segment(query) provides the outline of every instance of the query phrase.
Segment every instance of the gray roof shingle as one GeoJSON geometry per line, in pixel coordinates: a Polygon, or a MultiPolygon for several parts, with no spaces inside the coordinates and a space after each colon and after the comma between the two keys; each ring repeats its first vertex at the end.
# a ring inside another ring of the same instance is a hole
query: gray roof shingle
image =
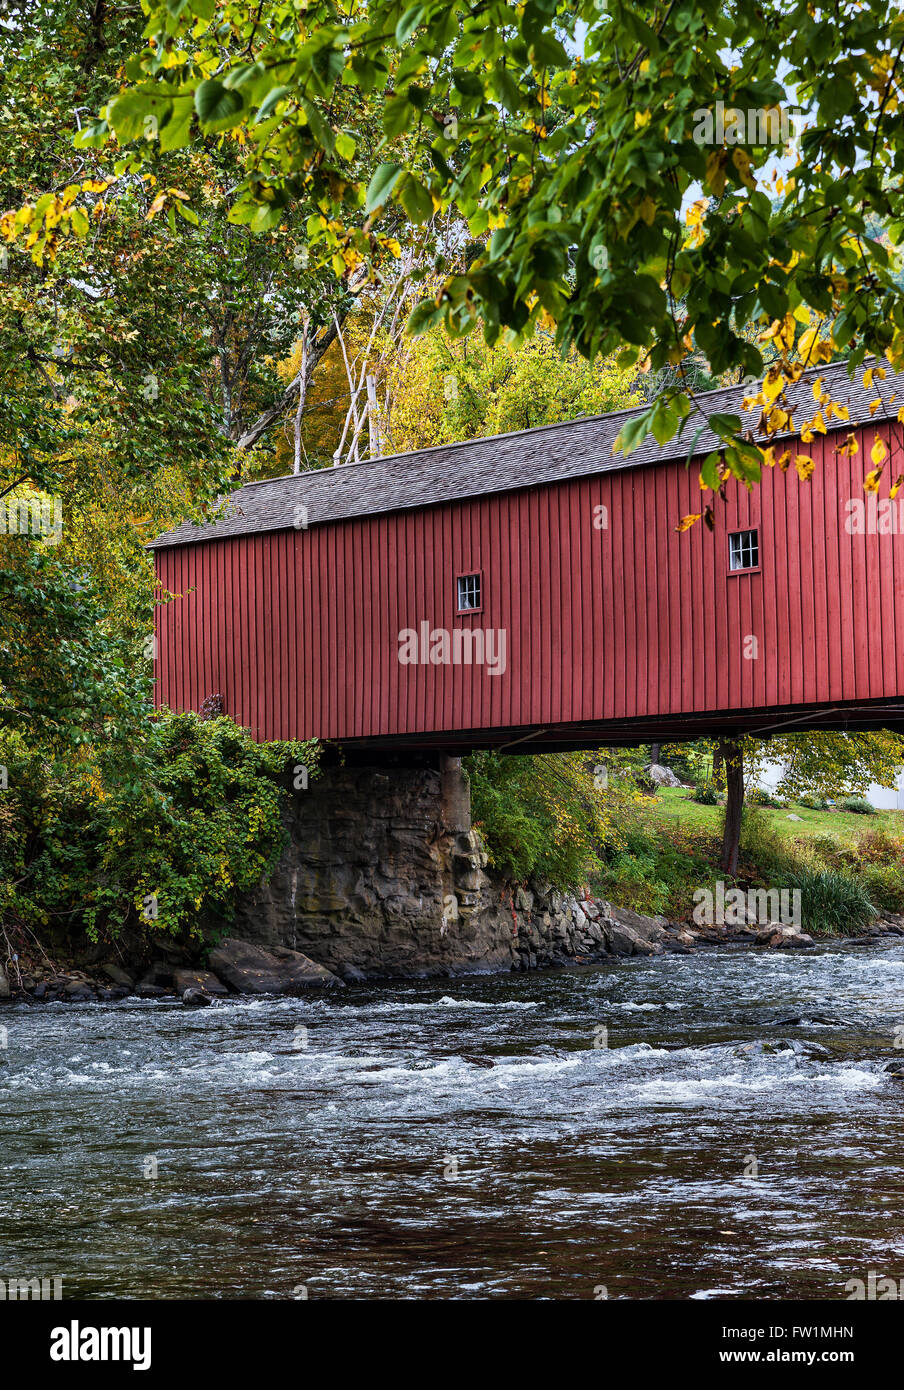
{"type": "MultiPolygon", "coordinates": [[[[720,445],[716,436],[689,416],[683,434],[660,448],[651,435],[628,458],[611,450],[621,426],[640,410],[633,408],[546,426],[246,484],[230,496],[224,518],[202,526],[187,522],[150,542],[154,549],[244,534],[267,532],[346,519],[426,506],[687,457],[690,449],[697,458],[720,445]]],[[[895,417],[904,397],[904,375],[888,371],[884,380],[864,389],[861,368],[851,380],[843,362],[810,370],[786,393],[798,422],[810,418],[816,409],[811,391],[813,378],[820,375],[834,400],[849,407],[849,422],[831,421],[832,430],[895,417]],[[880,393],[886,405],[870,417],[869,405],[880,393]],[[887,406],[895,392],[899,403],[887,406]]],[[[737,386],[704,393],[696,397],[707,415],[719,412],[740,414],[745,428],[754,429],[758,412],[742,412],[741,401],[753,388],[737,386]]]]}

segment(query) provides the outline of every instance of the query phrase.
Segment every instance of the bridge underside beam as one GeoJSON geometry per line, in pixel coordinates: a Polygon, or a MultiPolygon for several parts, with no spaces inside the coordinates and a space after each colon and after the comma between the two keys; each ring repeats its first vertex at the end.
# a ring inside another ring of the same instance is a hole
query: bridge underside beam
{"type": "Polygon", "coordinates": [[[347,760],[372,760],[377,752],[400,762],[419,761],[422,754],[459,756],[473,750],[490,748],[518,754],[570,751],[608,746],[635,746],[639,744],[689,741],[706,737],[736,737],[745,733],[761,738],[820,730],[865,731],[885,729],[904,733],[904,701],[878,701],[867,703],[784,707],[780,708],[650,716],[632,719],[514,728],[456,730],[346,741],[341,745],[347,760]]]}

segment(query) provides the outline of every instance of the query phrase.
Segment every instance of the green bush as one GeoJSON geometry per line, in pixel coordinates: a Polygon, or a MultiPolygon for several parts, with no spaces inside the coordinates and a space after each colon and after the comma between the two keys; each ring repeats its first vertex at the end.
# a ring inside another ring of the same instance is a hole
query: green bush
{"type": "Polygon", "coordinates": [[[700,804],[713,806],[719,804],[720,796],[717,785],[712,781],[698,783],[695,787],[692,796],[693,800],[700,804]]]}
{"type": "Polygon", "coordinates": [[[747,805],[743,810],[740,843],[741,866],[749,873],[774,880],[792,863],[792,851],[770,818],[759,808],[747,805]]]}
{"type": "Polygon", "coordinates": [[[897,913],[904,913],[904,875],[898,866],[888,864],[866,863],[862,868],[860,875],[864,888],[878,908],[883,911],[897,913]]]}
{"type": "Polygon", "coordinates": [[[795,850],[801,855],[809,858],[822,866],[836,868],[852,865],[856,860],[848,844],[831,835],[816,835],[794,840],[795,850]]]}
{"type": "Polygon", "coordinates": [[[872,815],[876,814],[876,810],[866,798],[860,797],[852,796],[843,800],[841,804],[841,809],[855,814],[872,815]]]}
{"type": "Polygon", "coordinates": [[[695,890],[712,879],[719,842],[711,835],[702,834],[699,829],[650,828],[643,807],[627,809],[622,818],[622,846],[604,853],[601,873],[592,886],[598,895],[635,910],[653,915],[661,913],[675,919],[682,919],[689,914],[695,890]]]}
{"type": "Polygon", "coordinates": [[[604,847],[614,848],[620,843],[619,808],[637,794],[622,788],[608,772],[605,779],[596,778],[597,761],[591,755],[579,753],[526,756],[479,752],[466,759],[465,766],[470,778],[472,819],[484,837],[491,865],[518,881],[534,877],[560,888],[573,888],[585,882],[600,869],[600,854],[604,847]]]}
{"type": "Polygon", "coordinates": [[[845,935],[857,935],[876,914],[876,908],[863,882],[847,871],[801,865],[784,873],[780,884],[773,885],[801,891],[801,926],[811,934],[834,933],[845,935]]]}
{"type": "Polygon", "coordinates": [[[81,760],[55,760],[13,732],[0,735],[0,762],[8,767],[8,789],[0,794],[0,922],[37,931],[54,923],[70,932],[85,930],[91,939],[112,939],[127,927],[161,933],[198,935],[203,914],[210,910],[229,918],[236,893],[250,888],[275,864],[285,839],[280,808],[287,793],[280,784],[290,760],[316,771],[316,746],[297,744],[258,744],[226,717],[202,721],[196,715],[161,712],[149,724],[145,746],[137,751],[133,776],[124,778],[85,754],[81,760]]]}
{"type": "Polygon", "coordinates": [[[832,802],[824,796],[818,795],[814,793],[805,793],[800,795],[798,804],[808,809],[819,811],[825,811],[831,808],[832,802]]]}
{"type": "Polygon", "coordinates": [[[753,805],[782,809],[787,808],[787,801],[762,788],[754,787],[746,795],[747,802],[753,805]]]}

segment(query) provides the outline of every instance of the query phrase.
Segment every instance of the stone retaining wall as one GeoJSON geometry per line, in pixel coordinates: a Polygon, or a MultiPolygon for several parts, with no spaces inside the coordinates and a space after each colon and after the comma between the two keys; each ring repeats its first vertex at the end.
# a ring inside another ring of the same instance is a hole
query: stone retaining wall
{"type": "Polygon", "coordinates": [[[275,873],[241,901],[230,934],[268,946],[298,950],[345,979],[535,969],[572,960],[653,950],[666,923],[637,918],[634,925],[607,904],[582,901],[548,889],[511,885],[487,872],[487,859],[478,834],[470,828],[467,780],[456,760],[447,759],[441,768],[332,768],[295,795],[287,812],[289,842],[275,873]]]}

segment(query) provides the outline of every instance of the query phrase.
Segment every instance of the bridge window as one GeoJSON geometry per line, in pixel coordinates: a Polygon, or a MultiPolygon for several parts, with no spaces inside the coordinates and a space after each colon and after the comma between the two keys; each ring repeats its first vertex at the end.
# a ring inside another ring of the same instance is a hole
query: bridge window
{"type": "Polygon", "coordinates": [[[729,534],[729,567],[732,572],[758,569],[760,564],[759,551],[758,531],[754,529],[729,534]]]}
{"type": "Polygon", "coordinates": [[[477,611],[482,608],[482,589],[480,572],[471,574],[461,575],[457,577],[457,608],[459,613],[477,611]]]}

